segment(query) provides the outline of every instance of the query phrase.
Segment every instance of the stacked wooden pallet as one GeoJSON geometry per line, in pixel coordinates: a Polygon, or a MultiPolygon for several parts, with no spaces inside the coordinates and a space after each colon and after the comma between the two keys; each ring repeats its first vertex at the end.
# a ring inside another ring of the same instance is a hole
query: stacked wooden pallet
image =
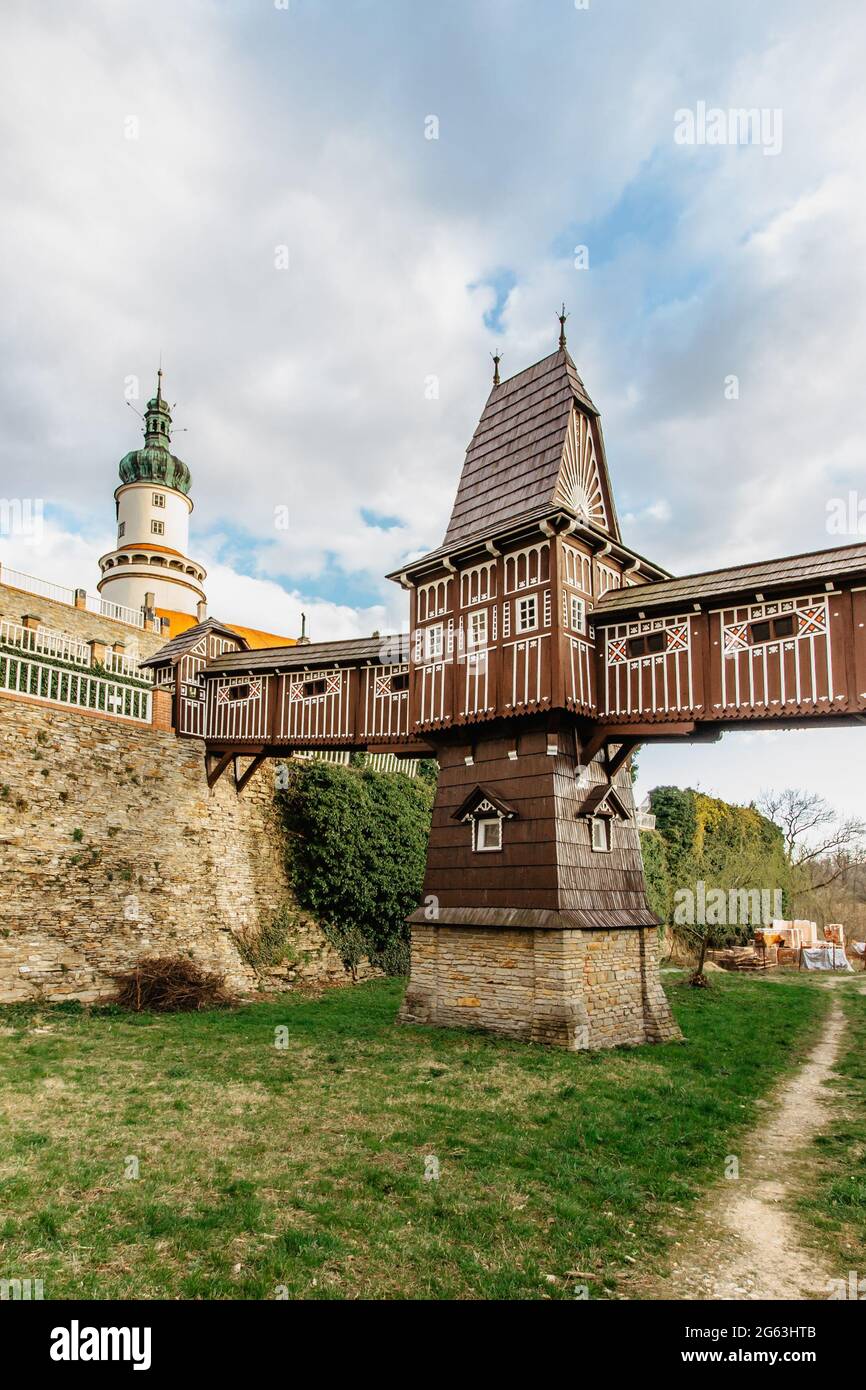
{"type": "Polygon", "coordinates": [[[731,971],[760,971],[765,970],[776,963],[776,953],[774,949],[770,948],[765,951],[761,951],[749,946],[728,948],[714,953],[714,960],[724,969],[731,971]]]}

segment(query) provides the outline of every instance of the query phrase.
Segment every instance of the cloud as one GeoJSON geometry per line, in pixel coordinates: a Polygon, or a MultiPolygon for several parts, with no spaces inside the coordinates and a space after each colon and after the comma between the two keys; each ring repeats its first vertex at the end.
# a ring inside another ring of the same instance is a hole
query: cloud
{"type": "Polygon", "coordinates": [[[285,627],[305,607],[324,637],[402,625],[406,598],[383,573],[442,540],[465,449],[490,388],[490,352],[500,346],[506,376],[553,349],[561,299],[569,306],[569,344],[602,417],[619,509],[634,547],[677,572],[826,546],[826,500],[861,486],[866,403],[860,379],[866,339],[866,197],[860,169],[866,122],[861,93],[866,24],[857,0],[840,0],[829,13],[805,0],[684,7],[679,3],[532,6],[506,0],[407,9],[396,0],[216,6],[206,0],[152,0],[145,11],[131,0],[71,0],[58,10],[10,0],[0,14],[5,93],[0,129],[6,212],[0,227],[0,406],[4,421],[4,496],[43,496],[56,526],[38,564],[94,587],[96,556],[110,545],[117,461],[139,438],[123,385],[133,375],[146,399],[161,350],[178,429],[173,445],[193,471],[192,549],[211,569],[211,608],[250,625],[285,627]],[[783,151],[770,160],[757,148],[675,146],[674,111],[696,104],[783,109],[783,151]],[[575,269],[575,245],[589,246],[589,269],[575,269]],[[289,531],[275,530],[275,507],[289,508],[289,531]],[[424,139],[428,114],[439,118],[439,139],[424,139]]]}

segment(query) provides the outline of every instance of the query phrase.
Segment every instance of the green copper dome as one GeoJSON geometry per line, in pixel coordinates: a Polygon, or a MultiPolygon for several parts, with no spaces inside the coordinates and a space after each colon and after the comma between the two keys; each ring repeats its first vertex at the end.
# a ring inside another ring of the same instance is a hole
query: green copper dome
{"type": "Polygon", "coordinates": [[[119,465],[119,474],[123,484],[141,481],[156,482],[185,494],[189,493],[191,482],[191,474],[186,464],[170,452],[171,416],[169,408],[161,393],[161,381],[162,373],[161,368],[158,373],[157,393],[147,404],[145,415],[144,447],[131,451],[124,456],[119,465]]]}

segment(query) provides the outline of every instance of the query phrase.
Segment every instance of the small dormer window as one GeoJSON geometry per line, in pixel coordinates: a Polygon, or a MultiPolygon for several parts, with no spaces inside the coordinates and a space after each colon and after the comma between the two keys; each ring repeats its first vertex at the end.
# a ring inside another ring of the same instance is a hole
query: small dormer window
{"type": "Polygon", "coordinates": [[[498,815],[490,817],[480,817],[474,820],[475,834],[475,850],[479,852],[488,851],[497,851],[502,849],[502,819],[498,815]]]}
{"type": "Polygon", "coordinates": [[[606,852],[611,850],[611,817],[599,816],[592,816],[590,818],[592,850],[596,852],[606,852]]]}
{"type": "Polygon", "coordinates": [[[466,798],[462,804],[452,815],[452,819],[463,823],[470,829],[472,850],[477,853],[503,851],[503,823],[516,817],[518,813],[515,807],[506,802],[490,789],[478,785],[466,798]]]}

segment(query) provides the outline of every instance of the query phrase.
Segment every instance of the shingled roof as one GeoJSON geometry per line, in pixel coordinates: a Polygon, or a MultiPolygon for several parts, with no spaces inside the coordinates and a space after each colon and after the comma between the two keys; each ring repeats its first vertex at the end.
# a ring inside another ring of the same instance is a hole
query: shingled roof
{"type": "Polygon", "coordinates": [[[772,589],[816,585],[866,574],[866,542],[853,545],[681,577],[608,592],[596,602],[595,617],[602,618],[633,610],[646,611],[668,606],[772,589]]]}
{"type": "Polygon", "coordinates": [[[409,660],[409,636],[406,632],[358,639],[349,639],[325,643],[305,643],[294,646],[252,650],[226,654],[210,662],[206,669],[207,674],[238,671],[315,669],[338,665],[379,665],[406,664],[409,660]]]}
{"type": "Polygon", "coordinates": [[[194,646],[206,632],[214,631],[236,640],[245,651],[249,645],[245,638],[221,622],[213,618],[208,618],[202,622],[190,627],[168,642],[149,658],[139,663],[141,667],[149,667],[163,664],[167,661],[175,661],[194,646]]]}
{"type": "Polygon", "coordinates": [[[469,446],[444,543],[448,547],[482,531],[492,532],[503,523],[534,509],[563,502],[560,478],[569,425],[576,405],[590,423],[609,534],[619,541],[619,532],[606,466],[598,414],[567,350],[563,348],[493,388],[469,446]]]}

